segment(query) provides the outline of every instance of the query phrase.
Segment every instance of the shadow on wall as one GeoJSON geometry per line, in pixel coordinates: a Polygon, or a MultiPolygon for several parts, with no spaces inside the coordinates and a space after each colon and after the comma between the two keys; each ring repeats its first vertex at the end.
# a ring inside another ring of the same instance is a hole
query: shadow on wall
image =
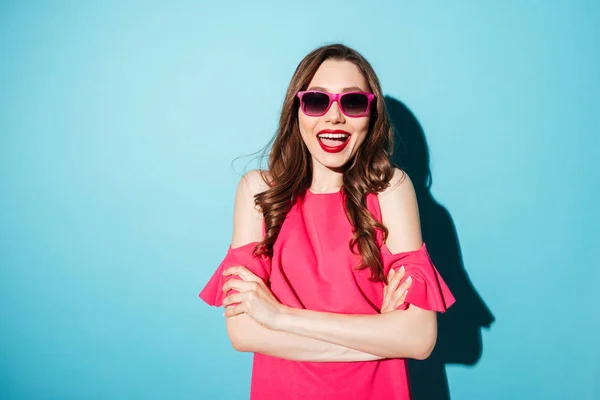
{"type": "Polygon", "coordinates": [[[494,317],[471,283],[464,267],[458,237],[450,213],[434,199],[430,191],[432,180],[429,162],[429,153],[423,129],[411,111],[401,102],[389,96],[384,99],[394,127],[395,146],[392,161],[407,172],[413,182],[418,199],[423,237],[433,262],[456,298],[456,303],[445,313],[438,313],[438,341],[432,355],[425,361],[409,360],[410,382],[413,400],[451,400],[445,365],[451,363],[472,366],[478,362],[482,353],[481,327],[489,328],[494,321],[494,317]]]}

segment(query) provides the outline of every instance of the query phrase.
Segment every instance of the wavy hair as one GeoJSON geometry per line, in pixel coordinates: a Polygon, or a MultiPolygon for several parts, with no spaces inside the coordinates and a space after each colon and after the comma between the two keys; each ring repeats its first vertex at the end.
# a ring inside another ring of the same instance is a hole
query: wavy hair
{"type": "Polygon", "coordinates": [[[376,220],[367,208],[367,194],[378,193],[387,187],[393,175],[393,169],[390,157],[393,147],[393,132],[378,78],[368,61],[356,51],[342,44],[331,44],[315,49],[300,62],[289,84],[283,104],[277,131],[274,137],[268,159],[268,171],[261,171],[263,179],[269,184],[269,189],[255,196],[255,203],[262,211],[264,218],[266,235],[255,249],[255,254],[272,255],[274,245],[286,216],[299,197],[304,195],[309,188],[312,181],[312,159],[308,150],[301,137],[298,119],[299,101],[296,96],[297,92],[306,89],[321,64],[327,60],[349,61],[357,66],[367,81],[369,91],[375,94],[375,101],[371,106],[369,127],[367,136],[352,159],[344,166],[342,191],[344,195],[345,213],[353,228],[353,235],[349,244],[351,251],[362,256],[362,260],[356,269],[370,268],[371,280],[386,282],[379,248],[376,239],[376,229],[382,230],[384,241],[388,234],[387,228],[376,220]]]}

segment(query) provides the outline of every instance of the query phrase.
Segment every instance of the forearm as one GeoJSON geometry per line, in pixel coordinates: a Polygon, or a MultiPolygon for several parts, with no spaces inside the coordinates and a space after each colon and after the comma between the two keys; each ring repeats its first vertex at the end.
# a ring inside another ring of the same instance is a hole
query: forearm
{"type": "Polygon", "coordinates": [[[288,332],[272,330],[258,323],[244,313],[227,319],[227,329],[232,343],[236,350],[246,352],[254,352],[295,361],[326,362],[349,362],[378,360],[384,358],[341,345],[304,336],[288,332]]]}
{"type": "Polygon", "coordinates": [[[427,358],[433,349],[437,335],[437,325],[435,313],[411,306],[408,310],[369,315],[353,315],[329,313],[289,308],[279,319],[274,329],[327,342],[384,358],[409,358],[422,359],[427,358]]]}

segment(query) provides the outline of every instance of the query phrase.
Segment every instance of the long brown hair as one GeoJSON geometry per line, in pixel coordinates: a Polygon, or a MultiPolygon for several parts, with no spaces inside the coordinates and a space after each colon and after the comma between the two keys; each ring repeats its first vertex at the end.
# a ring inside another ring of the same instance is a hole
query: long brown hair
{"type": "Polygon", "coordinates": [[[362,261],[356,269],[371,268],[371,280],[386,282],[380,253],[376,239],[376,228],[383,232],[384,241],[388,233],[387,228],[376,220],[367,208],[366,200],[369,193],[378,193],[387,187],[393,175],[393,170],[390,157],[393,146],[393,132],[378,79],[372,67],[364,57],[353,49],[341,44],[332,44],[315,49],[300,62],[290,82],[283,104],[278,128],[271,147],[268,164],[268,172],[262,171],[263,179],[271,185],[269,189],[255,196],[255,204],[263,211],[266,233],[264,240],[255,248],[255,253],[272,256],[273,247],[286,216],[298,198],[308,190],[312,181],[312,159],[308,150],[301,137],[298,119],[299,102],[296,96],[297,92],[306,89],[321,64],[326,60],[338,60],[351,62],[357,66],[367,81],[368,89],[375,94],[376,101],[372,104],[368,134],[355,155],[344,168],[342,189],[344,194],[346,214],[353,228],[353,236],[349,244],[352,251],[361,255],[362,261]]]}

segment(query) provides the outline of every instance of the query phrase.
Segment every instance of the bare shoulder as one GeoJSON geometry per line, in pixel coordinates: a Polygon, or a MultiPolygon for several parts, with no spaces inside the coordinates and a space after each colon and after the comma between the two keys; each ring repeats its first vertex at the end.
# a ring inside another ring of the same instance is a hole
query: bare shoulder
{"type": "Polygon", "coordinates": [[[239,188],[243,188],[252,198],[256,195],[269,189],[269,183],[271,178],[268,171],[255,169],[249,171],[240,179],[239,188]]]}
{"type": "Polygon", "coordinates": [[[422,244],[421,230],[418,206],[414,186],[408,174],[400,169],[395,168],[393,177],[390,182],[388,188],[378,194],[379,201],[381,209],[383,224],[388,228],[389,232],[387,243],[389,249],[393,252],[411,251],[420,248],[422,244]]]}
{"type": "Polygon", "coordinates": [[[251,170],[240,179],[237,190],[234,208],[234,228],[232,240],[232,248],[252,242],[262,240],[262,223],[263,217],[262,213],[255,204],[253,196],[266,190],[270,187],[265,180],[270,178],[266,171],[256,170],[251,170]]]}
{"type": "Polygon", "coordinates": [[[394,174],[388,185],[386,189],[379,193],[379,197],[380,199],[392,196],[401,196],[402,193],[407,194],[414,193],[414,188],[411,180],[408,174],[404,171],[398,168],[394,168],[394,174]]]}
{"type": "Polygon", "coordinates": [[[231,242],[232,247],[240,246],[252,242],[256,242],[262,240],[262,229],[263,215],[254,202],[254,196],[268,189],[269,185],[264,180],[269,178],[265,171],[253,170],[246,173],[240,180],[235,197],[235,202],[233,216],[233,236],[231,242]]]}

